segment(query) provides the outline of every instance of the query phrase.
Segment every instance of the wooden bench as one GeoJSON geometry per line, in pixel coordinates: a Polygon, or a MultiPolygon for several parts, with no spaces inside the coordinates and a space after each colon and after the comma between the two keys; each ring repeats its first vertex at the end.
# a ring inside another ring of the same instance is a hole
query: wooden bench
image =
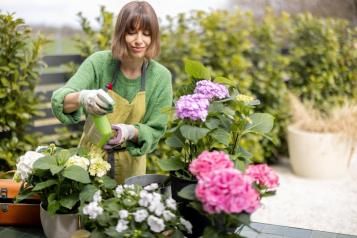
{"type": "Polygon", "coordinates": [[[71,132],[82,132],[83,122],[75,125],[71,125],[65,126],[53,115],[51,107],[51,98],[53,91],[64,85],[66,81],[70,78],[69,67],[64,66],[71,62],[76,64],[80,64],[84,59],[79,55],[47,55],[49,56],[44,56],[42,60],[46,63],[48,67],[40,75],[40,80],[35,90],[36,94],[40,99],[40,110],[43,115],[34,118],[33,125],[29,129],[30,132],[37,132],[41,133],[41,138],[39,138],[40,143],[47,143],[56,140],[60,136],[56,131],[61,128],[67,128],[71,132]]]}

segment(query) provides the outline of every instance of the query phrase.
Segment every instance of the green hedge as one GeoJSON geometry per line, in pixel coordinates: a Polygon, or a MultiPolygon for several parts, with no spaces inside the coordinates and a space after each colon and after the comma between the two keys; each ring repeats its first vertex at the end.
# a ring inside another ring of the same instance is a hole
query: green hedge
{"type": "MultiPolygon", "coordinates": [[[[198,60],[211,69],[214,77],[223,75],[235,80],[237,86],[242,93],[255,95],[263,104],[257,109],[274,115],[276,124],[271,134],[272,141],[262,140],[252,137],[243,143],[254,152],[254,158],[258,163],[265,160],[273,161],[280,155],[286,155],[285,129],[289,119],[287,97],[287,89],[294,91],[303,99],[308,99],[316,102],[319,109],[325,110],[334,105],[339,105],[347,98],[357,101],[357,76],[356,44],[354,40],[356,28],[351,27],[345,20],[319,18],[306,14],[291,16],[284,12],[278,15],[268,8],[261,20],[256,20],[251,12],[217,10],[209,12],[201,11],[194,11],[188,14],[181,13],[174,17],[167,16],[166,23],[161,30],[161,53],[158,60],[170,69],[175,79],[174,94],[177,99],[185,89],[182,85],[185,81],[184,60],[189,59],[198,60]]],[[[82,47],[82,55],[87,56],[95,50],[108,49],[110,33],[108,29],[112,28],[113,15],[109,13],[102,7],[101,15],[98,19],[103,29],[95,31],[90,27],[86,19],[80,14],[83,30],[87,37],[78,40],[79,45],[91,45],[87,50],[82,47]],[[102,45],[98,42],[107,42],[102,45]]],[[[160,143],[159,148],[150,157],[151,161],[167,157],[170,153],[164,143],[160,143]]],[[[155,167],[151,167],[149,171],[155,171],[155,167]]]]}
{"type": "Polygon", "coordinates": [[[30,134],[26,132],[26,127],[31,124],[33,116],[38,115],[38,100],[34,92],[35,87],[39,78],[40,60],[40,48],[46,43],[46,39],[40,36],[36,37],[32,35],[31,30],[22,19],[15,18],[13,14],[6,14],[0,13],[0,106],[0,134],[1,138],[0,145],[0,171],[6,171],[13,168],[17,157],[37,144],[36,136],[30,134]]]}

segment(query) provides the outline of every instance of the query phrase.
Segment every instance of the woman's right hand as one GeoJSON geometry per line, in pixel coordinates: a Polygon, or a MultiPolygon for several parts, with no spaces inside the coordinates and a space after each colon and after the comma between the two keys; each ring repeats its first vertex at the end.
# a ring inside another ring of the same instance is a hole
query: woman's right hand
{"type": "Polygon", "coordinates": [[[81,90],[79,93],[79,101],[80,105],[84,107],[87,113],[95,115],[104,115],[113,111],[114,102],[112,98],[102,89],[97,89],[95,90],[81,90]]]}

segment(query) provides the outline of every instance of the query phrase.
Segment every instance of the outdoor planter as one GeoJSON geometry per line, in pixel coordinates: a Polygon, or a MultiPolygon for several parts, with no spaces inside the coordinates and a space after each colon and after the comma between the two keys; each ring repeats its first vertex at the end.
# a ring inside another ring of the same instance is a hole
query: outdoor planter
{"type": "Polygon", "coordinates": [[[50,214],[43,208],[41,203],[40,210],[40,216],[43,229],[44,232],[47,238],[71,238],[72,234],[79,228],[79,216],[76,214],[53,214],[55,215],[50,214]]]}
{"type": "Polygon", "coordinates": [[[289,125],[288,130],[288,143],[290,162],[294,173],[300,176],[312,178],[337,178],[346,175],[352,155],[352,140],[335,133],[324,133],[308,132],[289,125]]]}

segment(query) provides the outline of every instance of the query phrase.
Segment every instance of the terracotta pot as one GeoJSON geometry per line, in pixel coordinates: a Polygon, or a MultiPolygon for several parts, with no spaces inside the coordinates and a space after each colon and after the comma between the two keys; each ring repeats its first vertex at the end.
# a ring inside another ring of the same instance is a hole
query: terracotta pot
{"type": "Polygon", "coordinates": [[[40,210],[40,217],[43,230],[47,238],[71,238],[72,234],[79,228],[79,216],[76,214],[53,214],[55,215],[50,214],[44,209],[43,208],[41,203],[40,210]]]}
{"type": "Polygon", "coordinates": [[[292,126],[288,126],[288,143],[290,162],[294,173],[300,176],[312,178],[334,178],[346,175],[352,154],[353,145],[351,140],[335,133],[317,133],[304,131],[292,126]]]}

